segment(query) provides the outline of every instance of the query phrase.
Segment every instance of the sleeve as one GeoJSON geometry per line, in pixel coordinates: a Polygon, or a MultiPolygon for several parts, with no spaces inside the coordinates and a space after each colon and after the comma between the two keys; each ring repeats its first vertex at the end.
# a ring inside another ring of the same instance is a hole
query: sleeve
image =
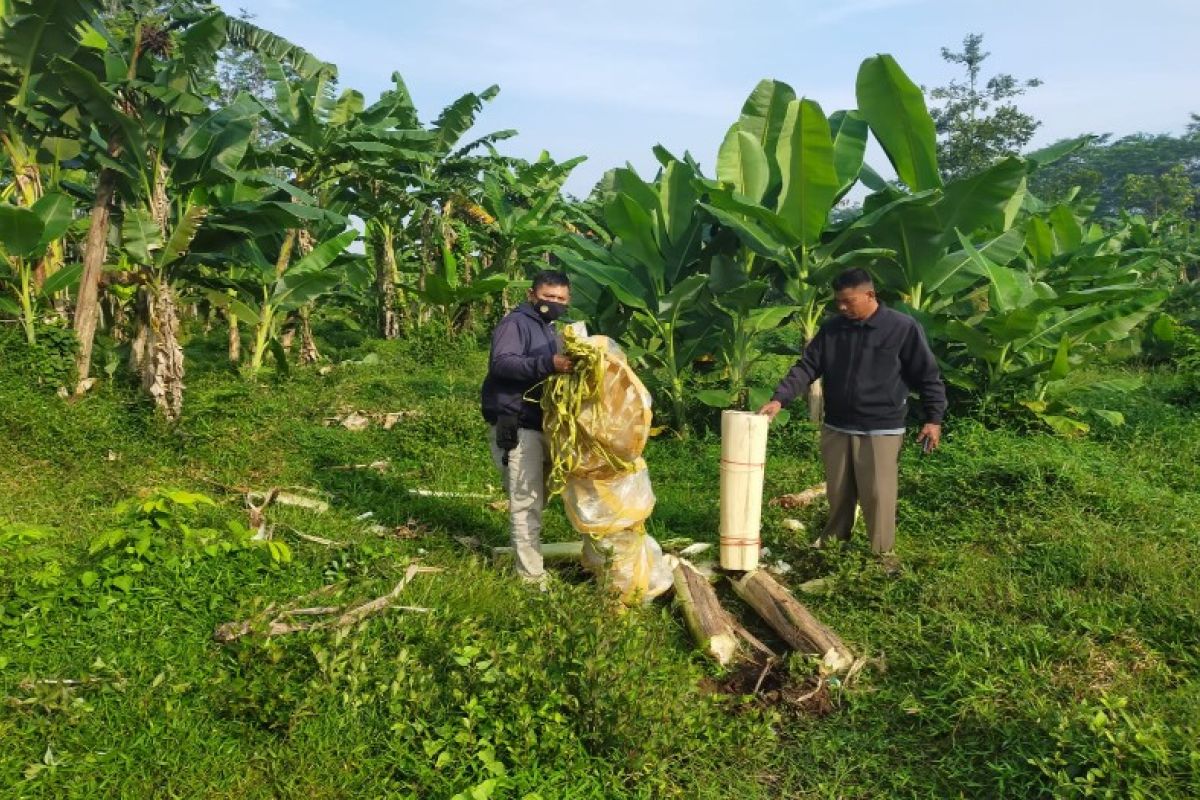
{"type": "Polygon", "coordinates": [[[526,353],[527,348],[519,326],[513,319],[505,319],[497,327],[493,336],[489,367],[490,373],[499,378],[532,383],[539,382],[554,372],[553,355],[531,356],[526,353]]]}
{"type": "Polygon", "coordinates": [[[947,406],[947,400],[945,388],[936,359],[928,343],[924,332],[920,324],[914,321],[912,328],[904,343],[900,354],[902,374],[907,385],[918,393],[921,399],[927,422],[939,424],[943,421],[947,406]]]}
{"type": "Polygon", "coordinates": [[[826,343],[825,331],[822,327],[806,347],[803,355],[790,370],[776,388],[771,400],[777,400],[785,407],[803,394],[822,373],[823,354],[826,343]]]}

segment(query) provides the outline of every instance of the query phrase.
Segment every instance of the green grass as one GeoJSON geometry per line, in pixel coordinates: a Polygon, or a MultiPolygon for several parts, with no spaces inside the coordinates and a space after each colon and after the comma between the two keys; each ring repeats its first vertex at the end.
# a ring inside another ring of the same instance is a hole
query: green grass
{"type": "MultiPolygon", "coordinates": [[[[1171,395],[1164,378],[1127,402],[1128,426],[1073,441],[952,421],[941,453],[903,456],[899,543],[905,570],[891,578],[876,567],[860,538],[844,551],[813,551],[769,508],[763,521],[766,545],[794,568],[787,583],[825,576],[831,592],[804,601],[870,663],[853,687],[833,691],[834,712],[821,718],[712,693],[719,671],[699,658],[668,601],[621,614],[576,570],[565,571],[547,596],[525,590],[500,567],[458,545],[455,536],[505,544],[506,519],[483,499],[416,497],[413,488],[500,496],[475,398],[486,355],[473,341],[381,343],[330,328],[324,349],[342,362],[376,353],[378,362],[245,382],[222,365],[218,338],[191,341],[185,419],[174,429],[158,423],[134,390],[118,383],[68,403],[31,384],[16,341],[0,345],[0,524],[25,523],[50,530],[43,538],[0,551],[0,795],[15,797],[471,797],[708,797],[1191,797],[1200,794],[1200,569],[1200,418],[1159,398],[1171,395]],[[240,491],[271,486],[308,487],[331,499],[327,514],[277,507],[270,514],[295,558],[278,565],[259,547],[209,555],[185,550],[171,536],[143,558],[87,552],[95,535],[130,523],[113,506],[157,486],[203,492],[219,505],[172,512],[170,521],[217,529],[245,518],[240,491]],[[402,600],[431,612],[387,612],[352,630],[215,644],[213,626],[330,583],[344,583],[343,603],[387,592],[414,559],[445,571],[415,578],[402,600]],[[323,422],[341,409],[420,412],[391,429],[350,432],[323,422]],[[419,538],[380,536],[368,528],[411,523],[419,538]],[[334,550],[296,538],[287,527],[346,543],[334,550]],[[103,587],[104,575],[131,574],[130,591],[103,587]],[[388,472],[334,468],[388,459],[388,472]],[[71,688],[36,681],[64,678],[96,680],[71,688]],[[92,587],[78,581],[88,570],[102,575],[92,587]]],[[[716,540],[719,442],[711,435],[651,442],[647,455],[658,499],[652,534],[716,540]]],[[[767,492],[800,490],[821,478],[813,432],[796,421],[772,433],[767,492]]],[[[573,538],[557,502],[547,515],[547,539],[573,538]]],[[[813,531],[823,510],[796,514],[813,531]]],[[[787,667],[798,677],[810,669],[796,658],[787,667]]]]}

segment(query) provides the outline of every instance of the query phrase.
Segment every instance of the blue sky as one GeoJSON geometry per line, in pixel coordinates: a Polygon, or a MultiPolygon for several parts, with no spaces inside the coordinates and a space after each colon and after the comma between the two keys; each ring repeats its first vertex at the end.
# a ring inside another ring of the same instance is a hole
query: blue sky
{"type": "MultiPolygon", "coordinates": [[[[1200,110],[1200,0],[1142,0],[1136,3],[1107,0],[843,0],[811,1],[599,0],[446,0],[418,3],[401,0],[231,0],[221,5],[232,14],[243,8],[257,15],[256,23],[285,36],[339,66],[342,85],[357,88],[373,99],[388,86],[391,71],[401,72],[426,120],[462,93],[499,83],[502,93],[484,109],[477,132],[516,127],[521,135],[503,144],[507,152],[531,158],[544,148],[557,159],[588,155],[566,187],[584,195],[607,168],[630,162],[647,176],[656,166],[650,148],[658,142],[677,153],[688,150],[710,169],[721,139],[747,94],[761,77],[777,78],[821,103],[827,112],[854,106],[854,78],[861,59],[878,52],[892,53],[916,83],[935,87],[957,76],[953,66],[940,59],[940,46],[957,46],[968,31],[985,33],[985,76],[998,72],[1043,79],[1019,104],[1043,122],[1033,145],[1086,132],[1180,132],[1192,111],[1200,110]]],[[[881,166],[884,158],[876,149],[867,160],[881,166]]]]}

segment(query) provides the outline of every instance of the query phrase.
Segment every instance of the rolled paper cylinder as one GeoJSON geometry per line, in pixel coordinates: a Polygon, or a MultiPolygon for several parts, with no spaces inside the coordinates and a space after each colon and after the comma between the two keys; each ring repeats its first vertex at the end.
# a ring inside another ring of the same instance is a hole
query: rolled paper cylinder
{"type": "Polygon", "coordinates": [[[724,569],[742,571],[754,570],[758,564],[766,448],[769,420],[766,416],[750,412],[724,411],[722,415],[722,448],[720,478],[720,563],[724,569]]]}

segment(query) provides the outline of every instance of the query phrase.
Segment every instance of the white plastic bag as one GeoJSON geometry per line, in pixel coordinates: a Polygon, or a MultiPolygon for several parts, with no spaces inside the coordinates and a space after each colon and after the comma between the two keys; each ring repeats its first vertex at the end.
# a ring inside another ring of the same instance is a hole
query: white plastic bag
{"type": "Polygon", "coordinates": [[[665,561],[661,548],[654,538],[639,530],[628,530],[598,538],[585,535],[581,558],[584,567],[600,579],[607,581],[610,589],[619,595],[622,602],[628,605],[636,601],[649,602],[673,587],[672,571],[665,561]]]}
{"type": "Polygon", "coordinates": [[[610,477],[568,477],[562,497],[568,519],[573,528],[582,534],[603,536],[636,528],[650,516],[656,503],[645,462],[640,458],[635,462],[636,470],[629,473],[619,473],[610,477]]]}

